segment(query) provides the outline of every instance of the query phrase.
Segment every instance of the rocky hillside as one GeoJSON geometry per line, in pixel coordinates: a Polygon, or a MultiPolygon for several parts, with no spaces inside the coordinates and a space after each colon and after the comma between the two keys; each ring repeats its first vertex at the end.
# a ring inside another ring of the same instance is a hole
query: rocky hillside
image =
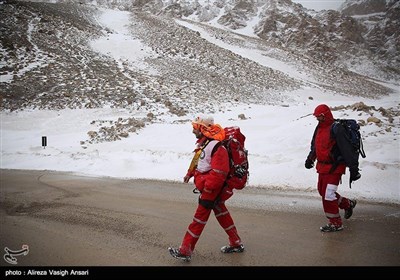
{"type": "Polygon", "coordinates": [[[400,71],[400,20],[400,1],[392,0],[356,0],[350,1],[348,0],[341,6],[341,14],[354,18],[362,27],[362,32],[361,32],[365,48],[370,51],[370,57],[377,61],[382,61],[381,67],[387,68],[388,72],[392,72],[398,74],[400,71]]]}
{"type": "Polygon", "coordinates": [[[210,100],[210,110],[218,107],[218,100],[232,100],[232,102],[275,102],[281,99],[280,92],[294,89],[301,86],[301,82],[293,80],[282,73],[266,68],[207,42],[196,33],[175,23],[173,19],[139,12],[132,20],[132,36],[137,37],[150,46],[155,55],[146,62],[156,70],[157,74],[148,74],[120,65],[109,57],[100,55],[89,47],[89,41],[112,32],[98,24],[96,17],[100,11],[97,6],[69,3],[36,3],[20,1],[8,1],[0,5],[2,16],[1,30],[2,60],[1,74],[5,76],[12,75],[8,82],[2,82],[0,87],[1,91],[3,109],[15,110],[25,108],[92,108],[106,106],[129,108],[135,109],[140,108],[152,111],[161,106],[178,115],[186,114],[189,107],[195,110],[199,100],[210,100]]]}
{"type": "MultiPolygon", "coordinates": [[[[156,15],[165,15],[175,18],[189,19],[198,22],[222,26],[233,31],[239,32],[245,28],[251,28],[254,34],[270,47],[279,48],[296,53],[305,54],[310,59],[324,67],[333,63],[335,67],[339,68],[344,66],[363,75],[373,76],[386,79],[398,79],[400,62],[400,3],[396,0],[347,0],[343,5],[340,12],[331,10],[318,12],[306,9],[299,4],[294,3],[290,0],[235,0],[181,1],[160,0],[138,1],[108,1],[104,0],[96,2],[111,8],[117,7],[121,9],[150,12],[156,15]],[[373,61],[375,69],[364,74],[359,60],[373,61]]],[[[88,4],[92,1],[82,1],[88,4]]]]}
{"type": "Polygon", "coordinates": [[[52,109],[75,108],[96,108],[107,106],[149,112],[148,118],[165,111],[181,116],[197,110],[210,111],[221,110],[220,103],[227,100],[232,103],[282,103],[289,99],[292,91],[305,86],[318,87],[329,91],[347,95],[374,97],[389,94],[389,89],[373,81],[369,78],[399,80],[399,63],[398,36],[399,1],[388,1],[381,15],[376,18],[376,29],[366,29],[365,25],[371,22],[344,15],[349,8],[343,9],[343,13],[333,11],[313,12],[287,0],[234,1],[230,0],[206,1],[127,1],[123,0],[115,1],[98,0],[95,6],[91,0],[50,2],[4,1],[0,5],[1,79],[0,88],[2,110],[20,110],[26,108],[52,109]],[[153,71],[145,72],[95,52],[90,46],[90,41],[113,33],[99,23],[100,7],[132,11],[130,31],[132,37],[137,38],[152,50],[153,54],[145,61],[153,71]],[[283,61],[307,73],[312,79],[300,80],[259,64],[209,42],[201,37],[199,33],[182,26],[177,20],[203,28],[219,40],[230,45],[257,48],[272,58],[283,61]],[[365,73],[362,67],[366,60],[373,66],[373,73],[365,73]],[[239,30],[251,27],[254,31],[254,36],[242,35],[239,30]],[[391,36],[385,34],[391,31],[395,28],[391,36]]]}

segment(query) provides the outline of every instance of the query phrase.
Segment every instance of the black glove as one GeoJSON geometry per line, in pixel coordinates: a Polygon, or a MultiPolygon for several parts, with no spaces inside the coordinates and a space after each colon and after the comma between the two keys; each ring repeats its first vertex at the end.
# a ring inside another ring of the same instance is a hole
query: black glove
{"type": "Polygon", "coordinates": [[[310,169],[314,166],[314,163],[311,159],[307,158],[305,162],[305,168],[310,169]]]}
{"type": "Polygon", "coordinates": [[[357,167],[353,167],[351,168],[350,169],[350,182],[352,182],[358,180],[360,177],[361,179],[361,173],[360,175],[359,170],[357,167]]]}

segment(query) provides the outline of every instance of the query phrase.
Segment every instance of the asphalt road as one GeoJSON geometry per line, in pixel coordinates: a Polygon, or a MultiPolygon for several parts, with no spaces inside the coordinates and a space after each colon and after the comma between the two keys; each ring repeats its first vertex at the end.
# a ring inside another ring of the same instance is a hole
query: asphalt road
{"type": "Polygon", "coordinates": [[[127,180],[90,177],[58,172],[44,171],[6,170],[2,169],[0,179],[1,224],[0,235],[0,247],[4,254],[0,264],[5,267],[64,266],[175,267],[193,267],[197,266],[228,267],[327,266],[400,266],[400,204],[378,204],[366,201],[359,201],[352,217],[344,222],[344,231],[324,234],[318,228],[326,222],[319,197],[315,193],[289,192],[280,192],[250,187],[237,192],[227,203],[245,246],[245,252],[238,254],[222,254],[219,247],[227,244],[227,237],[212,214],[195,249],[191,263],[185,263],[171,257],[166,249],[170,246],[178,246],[192,218],[198,198],[192,192],[193,185],[173,182],[142,180],[127,180]],[[23,250],[25,244],[30,248],[27,254],[15,255],[16,264],[7,263],[5,247],[14,251],[23,250]]]}

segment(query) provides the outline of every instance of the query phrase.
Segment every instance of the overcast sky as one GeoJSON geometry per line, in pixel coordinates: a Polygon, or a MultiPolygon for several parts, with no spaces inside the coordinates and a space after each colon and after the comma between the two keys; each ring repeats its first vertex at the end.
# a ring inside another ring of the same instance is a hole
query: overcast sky
{"type": "Polygon", "coordinates": [[[327,10],[329,9],[338,10],[338,9],[343,2],[345,2],[345,0],[292,0],[292,2],[300,3],[302,5],[306,8],[311,9],[313,9],[317,11],[324,10],[324,9],[327,10]]]}

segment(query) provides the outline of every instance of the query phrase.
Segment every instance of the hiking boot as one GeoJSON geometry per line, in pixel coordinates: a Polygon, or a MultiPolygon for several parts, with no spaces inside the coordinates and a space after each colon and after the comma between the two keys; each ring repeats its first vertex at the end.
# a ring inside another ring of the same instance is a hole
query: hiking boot
{"type": "Polygon", "coordinates": [[[221,252],[224,253],[233,253],[235,252],[240,253],[244,251],[244,246],[242,243],[241,245],[235,246],[227,245],[229,246],[224,246],[221,248],[221,252]]]}
{"type": "Polygon", "coordinates": [[[357,203],[357,201],[355,200],[350,200],[350,206],[349,208],[345,210],[344,218],[347,219],[348,219],[352,216],[353,212],[353,210],[355,207],[357,203]]]}
{"type": "Polygon", "coordinates": [[[320,227],[320,230],[323,232],[334,232],[343,230],[343,225],[334,225],[330,223],[324,226],[320,227]]]}
{"type": "Polygon", "coordinates": [[[178,259],[182,260],[186,262],[190,262],[191,258],[191,256],[189,255],[183,255],[178,248],[173,248],[169,247],[168,249],[170,254],[175,258],[178,259]]]}

